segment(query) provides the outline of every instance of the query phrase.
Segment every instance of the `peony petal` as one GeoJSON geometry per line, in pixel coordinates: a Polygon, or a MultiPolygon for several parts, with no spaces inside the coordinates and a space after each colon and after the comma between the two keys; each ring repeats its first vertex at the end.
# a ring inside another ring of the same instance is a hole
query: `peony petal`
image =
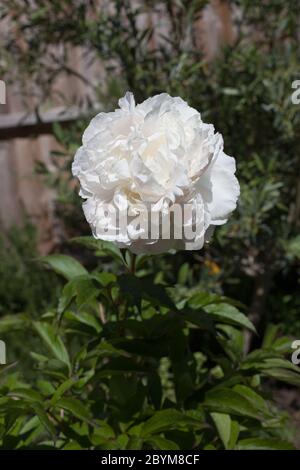
{"type": "Polygon", "coordinates": [[[123,98],[119,99],[119,101],[118,103],[120,108],[128,112],[133,112],[133,111],[135,107],[135,101],[133,93],[129,92],[126,92],[125,96],[123,98]]]}
{"type": "Polygon", "coordinates": [[[221,151],[217,158],[212,161],[212,163],[207,170],[202,176],[200,182],[202,191],[207,203],[211,216],[211,223],[214,225],[220,225],[225,223],[231,213],[235,210],[240,191],[239,184],[237,179],[234,174],[236,169],[235,164],[235,160],[221,151]]]}

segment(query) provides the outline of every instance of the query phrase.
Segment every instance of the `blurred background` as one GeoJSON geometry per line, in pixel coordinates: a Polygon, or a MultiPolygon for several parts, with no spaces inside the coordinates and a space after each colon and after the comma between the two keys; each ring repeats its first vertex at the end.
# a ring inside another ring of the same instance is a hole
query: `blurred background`
{"type": "MultiPolygon", "coordinates": [[[[223,134],[226,152],[237,159],[237,173],[241,186],[239,206],[227,225],[216,230],[212,243],[199,252],[181,253],[164,258],[163,262],[172,264],[167,282],[186,284],[191,291],[203,288],[235,298],[244,304],[261,337],[275,324],[281,332],[300,340],[300,155],[300,105],[292,102],[293,84],[300,76],[300,3],[293,0],[109,0],[2,0],[0,8],[0,79],[6,83],[6,104],[0,104],[0,258],[0,315],[27,312],[34,316],[54,304],[61,287],[59,280],[44,270],[37,261],[40,255],[56,252],[70,253],[91,263],[86,252],[75,250],[68,240],[72,237],[91,233],[82,215],[77,186],[70,173],[70,166],[88,120],[98,112],[115,109],[119,98],[128,90],[134,92],[137,103],[161,91],[181,97],[200,112],[204,121],[212,123],[223,134]]],[[[297,390],[285,386],[272,391],[280,406],[289,411],[299,421],[300,396],[297,390]]],[[[248,348],[253,348],[258,338],[248,337],[248,348]]]]}

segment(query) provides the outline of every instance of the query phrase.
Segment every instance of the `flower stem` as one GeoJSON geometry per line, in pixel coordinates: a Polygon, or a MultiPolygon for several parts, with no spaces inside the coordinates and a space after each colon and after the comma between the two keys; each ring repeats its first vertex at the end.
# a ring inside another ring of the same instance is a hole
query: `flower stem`
{"type": "Polygon", "coordinates": [[[130,273],[134,275],[136,271],[136,254],[132,253],[130,253],[131,260],[130,263],[130,269],[129,267],[130,273]]]}

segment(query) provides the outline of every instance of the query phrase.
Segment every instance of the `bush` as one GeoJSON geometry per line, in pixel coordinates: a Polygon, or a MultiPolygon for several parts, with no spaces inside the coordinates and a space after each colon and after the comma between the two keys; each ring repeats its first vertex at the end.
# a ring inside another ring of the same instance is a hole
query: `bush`
{"type": "Polygon", "coordinates": [[[1,448],[18,449],[199,449],[291,449],[292,429],[285,414],[279,412],[264,391],[264,383],[270,378],[296,385],[300,384],[300,370],[283,357],[290,347],[290,338],[278,337],[273,328],[265,338],[262,347],[247,354],[243,352],[243,329],[255,330],[253,325],[241,311],[242,307],[231,299],[199,290],[192,294],[177,295],[185,286],[177,284],[172,286],[160,281],[166,274],[152,269],[153,259],[140,255],[136,258],[106,242],[96,241],[88,236],[76,240],[80,245],[92,248],[99,261],[98,267],[90,273],[75,259],[65,255],[51,255],[43,259],[45,263],[67,280],[56,309],[47,310],[37,321],[25,315],[3,319],[0,323],[2,331],[8,321],[10,330],[22,328],[27,335],[35,337],[36,350],[30,349],[31,344],[25,344],[21,355],[29,357],[32,376],[30,383],[8,365],[9,373],[2,369],[0,414],[1,418],[1,448]],[[109,272],[102,268],[113,259],[115,267],[109,272]]]}

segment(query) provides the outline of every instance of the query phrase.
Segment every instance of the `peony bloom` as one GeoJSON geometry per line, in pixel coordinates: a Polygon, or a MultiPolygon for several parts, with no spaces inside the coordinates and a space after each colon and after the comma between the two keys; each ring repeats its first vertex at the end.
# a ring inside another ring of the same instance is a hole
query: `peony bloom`
{"type": "Polygon", "coordinates": [[[83,134],[83,144],[77,151],[72,167],[73,176],[78,177],[81,186],[80,196],[86,199],[83,205],[84,212],[95,238],[113,241],[120,247],[126,247],[135,253],[157,253],[172,249],[201,249],[213,226],[224,224],[235,207],[239,194],[239,185],[235,175],[235,160],[224,153],[222,136],[214,131],[213,125],[203,123],[199,113],[179,97],[172,97],[165,93],[152,97],[137,106],[131,93],[126,93],[125,97],[119,100],[120,109],[107,113],[101,113],[94,117],[83,134]],[[170,230],[161,229],[166,219],[170,220],[170,230]],[[126,220],[125,229],[121,222],[126,220]]]}

